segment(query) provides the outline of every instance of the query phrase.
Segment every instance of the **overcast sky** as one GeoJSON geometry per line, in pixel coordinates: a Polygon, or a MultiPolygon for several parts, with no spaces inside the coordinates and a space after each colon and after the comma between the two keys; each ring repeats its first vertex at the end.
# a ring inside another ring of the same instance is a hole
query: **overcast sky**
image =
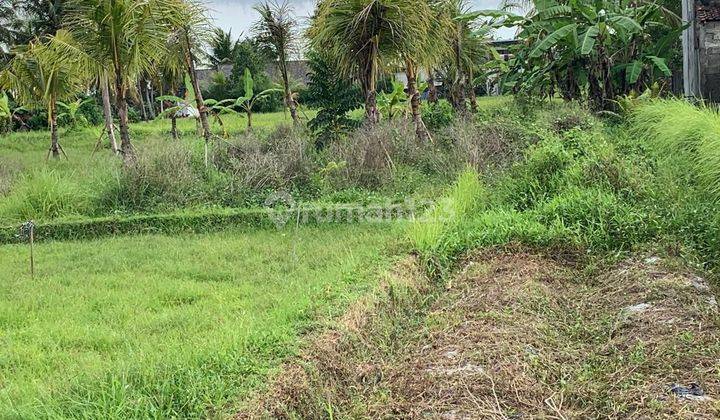
{"type": "MultiPolygon", "coordinates": [[[[227,31],[230,29],[235,37],[239,37],[241,33],[245,35],[249,35],[251,31],[251,26],[257,20],[257,15],[252,6],[259,0],[205,0],[208,4],[216,25],[227,31]]],[[[316,0],[290,0],[294,8],[300,22],[306,21],[313,11],[316,0]]],[[[475,5],[476,9],[493,9],[498,7],[500,0],[471,0],[475,5]]],[[[508,39],[513,37],[513,30],[504,30],[496,34],[496,38],[501,39],[508,39]]]]}

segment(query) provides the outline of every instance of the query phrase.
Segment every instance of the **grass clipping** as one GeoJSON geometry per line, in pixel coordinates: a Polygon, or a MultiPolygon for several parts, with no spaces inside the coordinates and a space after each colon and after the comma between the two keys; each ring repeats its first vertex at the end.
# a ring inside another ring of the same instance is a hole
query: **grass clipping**
{"type": "MultiPolygon", "coordinates": [[[[598,273],[526,253],[483,253],[470,258],[448,288],[431,303],[417,295],[408,301],[391,297],[385,305],[366,305],[360,323],[352,321],[342,334],[337,331],[318,340],[300,361],[289,365],[265,397],[239,417],[361,418],[506,418],[529,417],[568,418],[597,417],[654,417],[717,418],[720,414],[720,349],[717,302],[704,280],[687,271],[663,268],[665,262],[656,258],[634,258],[598,273]],[[681,395],[671,389],[678,386],[701,391],[703,395],[681,395]]],[[[421,276],[416,267],[410,276],[421,276]]]]}

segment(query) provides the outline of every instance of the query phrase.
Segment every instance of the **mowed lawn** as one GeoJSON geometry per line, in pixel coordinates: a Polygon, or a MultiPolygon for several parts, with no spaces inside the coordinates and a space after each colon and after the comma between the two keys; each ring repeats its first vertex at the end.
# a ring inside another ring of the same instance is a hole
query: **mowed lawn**
{"type": "Polygon", "coordinates": [[[387,225],[357,225],[256,232],[231,231],[208,235],[122,237],[84,242],[57,242],[36,245],[36,279],[29,279],[27,246],[0,246],[0,418],[76,417],[91,418],[192,418],[232,414],[234,404],[249,391],[262,384],[267,374],[297,349],[303,332],[342,312],[347,303],[374,286],[379,272],[391,259],[384,250],[394,230],[387,225]]]}

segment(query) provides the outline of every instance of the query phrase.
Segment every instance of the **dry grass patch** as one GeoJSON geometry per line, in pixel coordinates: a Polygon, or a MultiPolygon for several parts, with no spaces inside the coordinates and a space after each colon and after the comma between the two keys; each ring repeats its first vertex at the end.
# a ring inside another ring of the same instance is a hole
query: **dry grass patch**
{"type": "Polygon", "coordinates": [[[462,270],[431,305],[416,293],[413,299],[364,307],[362,313],[374,315],[341,333],[320,339],[301,362],[291,365],[271,396],[273,410],[263,412],[274,417],[332,418],[584,418],[610,417],[655,418],[659,417],[708,418],[720,417],[720,344],[717,303],[705,280],[688,271],[666,268],[662,259],[635,257],[604,271],[590,273],[577,266],[530,254],[483,253],[469,259],[462,270]],[[704,395],[679,395],[671,390],[675,384],[704,395]]]}

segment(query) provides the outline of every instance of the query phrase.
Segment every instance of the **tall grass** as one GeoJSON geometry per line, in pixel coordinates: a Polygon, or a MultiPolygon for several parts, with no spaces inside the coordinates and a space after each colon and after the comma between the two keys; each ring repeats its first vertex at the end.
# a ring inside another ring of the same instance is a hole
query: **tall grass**
{"type": "Polygon", "coordinates": [[[664,161],[667,168],[673,171],[672,176],[678,176],[691,182],[696,177],[715,201],[720,200],[720,116],[716,107],[703,105],[697,106],[682,100],[665,100],[650,103],[637,109],[632,116],[632,133],[644,141],[657,156],[664,161]]]}
{"type": "Polygon", "coordinates": [[[523,158],[501,174],[485,180],[482,187],[470,185],[464,177],[442,203],[454,203],[464,197],[479,195],[489,198],[484,207],[473,207],[473,211],[456,213],[435,211],[409,228],[409,237],[434,272],[450,265],[463,252],[473,248],[517,242],[533,246],[550,246],[600,252],[619,252],[661,243],[685,250],[686,255],[710,268],[717,267],[720,252],[720,117],[714,109],[694,106],[688,102],[674,100],[652,102],[640,108],[625,126],[607,127],[596,122],[585,124],[578,120],[576,113],[564,111],[559,118],[552,118],[547,112],[536,114],[528,124],[535,127],[539,141],[527,149],[523,158]]]}
{"type": "Polygon", "coordinates": [[[51,219],[61,216],[69,217],[75,215],[84,214],[91,208],[93,195],[87,184],[83,185],[72,179],[65,178],[57,171],[50,169],[41,169],[22,176],[16,183],[11,193],[0,200],[0,222],[4,219],[8,221],[39,219],[44,220],[51,219]]]}

